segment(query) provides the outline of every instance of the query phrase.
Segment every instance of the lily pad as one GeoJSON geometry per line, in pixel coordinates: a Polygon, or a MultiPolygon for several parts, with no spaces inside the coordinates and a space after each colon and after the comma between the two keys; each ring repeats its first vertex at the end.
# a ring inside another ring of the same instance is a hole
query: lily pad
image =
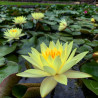
{"type": "Polygon", "coordinates": [[[73,40],[76,44],[81,45],[79,44],[84,44],[86,42],[82,39],[75,39],[73,40]]]}
{"type": "Polygon", "coordinates": [[[81,67],[81,71],[88,73],[92,75],[93,75],[93,77],[97,82],[98,80],[98,63],[94,62],[96,61],[92,61],[90,62],[85,64],[81,67]]]}
{"type": "Polygon", "coordinates": [[[7,64],[7,65],[1,67],[0,70],[0,83],[7,77],[12,74],[18,72],[19,65],[16,63],[12,61],[9,61],[7,64]]]}
{"type": "Polygon", "coordinates": [[[23,84],[18,84],[13,87],[12,92],[13,95],[18,98],[40,98],[40,83],[21,83],[23,84]]]}
{"type": "Polygon", "coordinates": [[[4,65],[5,63],[5,58],[4,57],[0,57],[0,67],[4,65]]]}
{"type": "Polygon", "coordinates": [[[12,52],[16,49],[17,44],[13,44],[12,46],[4,45],[5,46],[0,46],[0,56],[4,56],[12,52]]]}
{"type": "Polygon", "coordinates": [[[28,54],[29,51],[30,53],[31,47],[33,47],[35,44],[34,45],[36,37],[31,37],[33,38],[22,40],[23,44],[20,48],[21,49],[17,52],[20,54],[28,54]]]}
{"type": "Polygon", "coordinates": [[[27,89],[27,87],[23,85],[17,84],[19,85],[15,85],[12,90],[12,94],[17,98],[22,98],[25,93],[27,89]]]}
{"type": "Polygon", "coordinates": [[[82,79],[87,88],[89,89],[97,95],[98,95],[98,81],[91,80],[83,79],[82,79]]]}
{"type": "Polygon", "coordinates": [[[92,52],[93,51],[92,47],[89,46],[84,44],[84,45],[77,49],[79,50],[76,50],[80,53],[81,52],[87,51],[92,52]]]}
{"type": "MultiPolygon", "coordinates": [[[[0,98],[10,98],[10,97],[6,97],[9,96],[11,94],[12,89],[14,85],[17,84],[20,79],[20,77],[16,76],[16,74],[12,74],[10,75],[2,81],[2,83],[0,84],[0,98]]],[[[11,98],[12,98],[12,97],[11,98]]]]}
{"type": "Polygon", "coordinates": [[[33,28],[33,22],[28,22],[24,24],[24,29],[29,29],[33,28]]]}

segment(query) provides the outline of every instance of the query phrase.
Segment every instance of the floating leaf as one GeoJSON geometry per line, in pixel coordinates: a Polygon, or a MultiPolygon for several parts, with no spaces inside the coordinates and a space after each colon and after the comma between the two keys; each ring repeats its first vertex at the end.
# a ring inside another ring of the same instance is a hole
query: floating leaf
{"type": "Polygon", "coordinates": [[[90,46],[94,47],[98,46],[98,40],[93,40],[92,42],[88,40],[86,40],[86,44],[90,46]]]}
{"type": "Polygon", "coordinates": [[[18,62],[18,57],[14,54],[10,54],[6,56],[6,58],[9,62],[10,61],[18,62]]]}
{"type": "Polygon", "coordinates": [[[92,32],[90,30],[86,29],[81,29],[80,32],[86,34],[91,34],[92,32]]]}
{"type": "Polygon", "coordinates": [[[94,62],[96,61],[92,61],[89,63],[84,64],[81,68],[81,72],[82,71],[86,73],[90,74],[94,77],[92,78],[96,80],[83,79],[82,79],[87,88],[89,89],[97,95],[98,95],[98,63],[94,62]]]}
{"type": "Polygon", "coordinates": [[[91,80],[83,79],[82,79],[87,88],[89,89],[97,95],[98,95],[98,81],[91,80]]]}
{"type": "Polygon", "coordinates": [[[31,98],[29,97],[34,98],[40,98],[40,88],[38,87],[30,87],[32,88],[28,88],[25,94],[22,98],[31,98]]]}
{"type": "Polygon", "coordinates": [[[18,84],[13,87],[12,92],[13,95],[18,98],[36,98],[40,97],[40,83],[21,83],[23,84],[18,84]]]}
{"type": "Polygon", "coordinates": [[[4,65],[5,63],[5,58],[4,57],[0,57],[0,67],[4,65]]]}
{"type": "MultiPolygon", "coordinates": [[[[8,98],[5,96],[9,96],[11,93],[12,89],[15,84],[17,84],[20,79],[21,78],[15,75],[17,74],[12,74],[10,75],[6,78],[4,79],[0,85],[0,98],[8,98]]],[[[12,70],[12,69],[11,68],[11,70],[12,70]]]]}
{"type": "Polygon", "coordinates": [[[77,49],[79,50],[77,50],[80,54],[80,52],[87,51],[92,52],[94,50],[89,46],[84,44],[84,45],[77,49]]]}
{"type": "Polygon", "coordinates": [[[6,46],[8,45],[0,46],[0,56],[4,56],[12,52],[16,49],[17,44],[13,44],[12,46],[6,46]]]}
{"type": "Polygon", "coordinates": [[[73,38],[71,37],[60,37],[60,41],[61,40],[65,42],[73,40],[73,38]]]}
{"type": "Polygon", "coordinates": [[[33,28],[33,22],[28,22],[24,24],[24,29],[29,29],[33,28]]]}
{"type": "Polygon", "coordinates": [[[37,38],[33,37],[29,39],[22,40],[23,44],[18,52],[20,54],[28,54],[29,51],[30,53],[31,47],[32,47],[36,44],[33,43],[35,43],[35,39],[37,38]]]}
{"type": "Polygon", "coordinates": [[[0,83],[7,77],[12,74],[18,72],[18,69],[19,65],[17,63],[10,61],[7,63],[7,65],[1,67],[0,70],[0,83]]]}
{"type": "Polygon", "coordinates": [[[12,90],[12,94],[17,98],[22,98],[25,93],[27,89],[27,87],[23,85],[18,84],[14,86],[12,90]]]}
{"type": "Polygon", "coordinates": [[[79,44],[77,45],[83,44],[86,42],[82,39],[74,39],[74,41],[73,39],[74,43],[79,44]]]}
{"type": "Polygon", "coordinates": [[[98,80],[98,63],[94,62],[96,61],[92,61],[89,63],[84,64],[81,68],[81,72],[82,71],[86,73],[90,73],[89,74],[93,75],[93,77],[97,82],[98,80]]]}

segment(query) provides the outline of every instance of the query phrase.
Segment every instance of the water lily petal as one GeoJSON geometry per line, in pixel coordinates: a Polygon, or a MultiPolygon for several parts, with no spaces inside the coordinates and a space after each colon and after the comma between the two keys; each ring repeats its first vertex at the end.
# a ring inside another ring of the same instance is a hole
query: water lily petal
{"type": "Polygon", "coordinates": [[[41,49],[41,54],[43,51],[44,53],[47,48],[46,44],[44,43],[43,43],[40,45],[41,49]]]}
{"type": "Polygon", "coordinates": [[[87,73],[76,71],[72,70],[68,70],[68,71],[63,74],[65,74],[67,78],[86,78],[91,77],[93,76],[87,73]]]}
{"type": "Polygon", "coordinates": [[[60,41],[59,43],[59,39],[58,41],[57,39],[56,46],[55,45],[56,49],[59,49],[61,46],[60,41]]]}
{"type": "Polygon", "coordinates": [[[89,52],[87,51],[85,52],[83,52],[79,54],[74,57],[73,58],[72,60],[78,59],[77,60],[75,64],[79,62],[79,61],[83,59],[83,57],[89,52]]]}
{"type": "Polygon", "coordinates": [[[43,66],[48,66],[49,64],[41,54],[40,58],[42,62],[43,66]]]}
{"type": "Polygon", "coordinates": [[[55,45],[55,44],[52,40],[49,45],[49,49],[54,49],[55,45]]]}
{"type": "Polygon", "coordinates": [[[38,68],[42,69],[40,65],[30,57],[28,56],[23,56],[22,54],[23,59],[24,58],[34,66],[38,68]]]}
{"type": "Polygon", "coordinates": [[[65,72],[71,68],[73,66],[74,66],[77,60],[72,60],[74,61],[71,61],[63,66],[59,71],[58,74],[64,73],[65,72]]]}
{"type": "MultiPolygon", "coordinates": [[[[66,62],[67,58],[67,54],[68,46],[68,42],[66,42],[63,46],[63,51],[61,55],[61,60],[64,64],[66,62]]],[[[61,65],[61,67],[62,67],[62,66],[61,65]]]]}
{"type": "Polygon", "coordinates": [[[49,55],[47,61],[49,64],[53,64],[54,59],[49,55]]]}
{"type": "Polygon", "coordinates": [[[88,52],[85,52],[81,53],[74,57],[68,62],[69,61],[65,62],[65,64],[61,66],[59,72],[58,71],[59,74],[63,73],[68,70],[82,59],[88,52]]]}
{"type": "Polygon", "coordinates": [[[40,66],[42,67],[43,65],[40,58],[40,55],[36,55],[36,52],[35,54],[33,50],[32,53],[28,53],[29,55],[32,59],[34,61],[40,66]]]}
{"type": "Polygon", "coordinates": [[[57,56],[54,61],[53,64],[54,67],[57,72],[62,62],[61,61],[60,57],[58,56],[57,56]]]}
{"type": "Polygon", "coordinates": [[[40,54],[35,48],[30,48],[33,50],[30,52],[34,52],[38,57],[40,54]]]}
{"type": "Polygon", "coordinates": [[[56,87],[57,83],[53,78],[54,77],[49,77],[47,78],[46,78],[42,81],[40,89],[41,97],[44,98],[46,96],[56,87]]]}
{"type": "Polygon", "coordinates": [[[74,59],[72,59],[68,62],[69,61],[65,62],[65,63],[60,72],[61,73],[62,73],[68,70],[73,66],[79,62],[88,52],[84,52],[79,54],[76,56],[72,58],[74,59]]]}
{"type": "Polygon", "coordinates": [[[68,42],[67,42],[63,45],[63,49],[67,48],[68,46],[68,42]]]}
{"type": "Polygon", "coordinates": [[[35,12],[37,13],[33,13],[31,14],[34,19],[39,20],[43,18],[45,16],[43,15],[45,14],[41,13],[35,12]]]}
{"type": "Polygon", "coordinates": [[[42,63],[40,59],[40,54],[35,48],[31,48],[32,50],[31,49],[32,54],[34,57],[34,59],[37,59],[42,66],[42,63]]]}
{"type": "Polygon", "coordinates": [[[67,53],[67,58],[68,58],[71,52],[73,44],[73,41],[69,43],[67,53]]]}
{"type": "Polygon", "coordinates": [[[22,72],[15,75],[23,77],[36,78],[42,77],[44,76],[38,75],[34,75],[30,73],[24,72],[22,72]]]}
{"type": "Polygon", "coordinates": [[[45,66],[43,67],[46,72],[52,74],[50,75],[55,75],[56,73],[56,71],[52,68],[48,66],[45,66]]]}
{"type": "Polygon", "coordinates": [[[62,51],[61,57],[61,61],[64,62],[66,56],[65,51],[62,51]]]}
{"type": "Polygon", "coordinates": [[[25,72],[30,73],[34,75],[42,76],[42,77],[46,76],[50,76],[50,74],[44,71],[37,69],[29,69],[23,72],[25,72]]]}
{"type": "Polygon", "coordinates": [[[60,75],[58,75],[54,76],[54,79],[58,82],[62,84],[67,85],[67,79],[66,75],[62,74],[60,75]]]}
{"type": "Polygon", "coordinates": [[[67,61],[67,63],[73,58],[77,49],[74,49],[69,57],[67,61]]]}
{"type": "Polygon", "coordinates": [[[29,52],[29,54],[32,58],[36,60],[36,59],[40,61],[40,55],[36,49],[32,48],[30,49],[32,49],[30,54],[29,52]]]}

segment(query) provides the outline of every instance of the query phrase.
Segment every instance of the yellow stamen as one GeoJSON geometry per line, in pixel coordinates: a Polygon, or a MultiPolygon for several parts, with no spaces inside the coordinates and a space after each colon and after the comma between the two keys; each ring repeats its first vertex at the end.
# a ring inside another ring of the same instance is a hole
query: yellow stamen
{"type": "Polygon", "coordinates": [[[12,32],[17,32],[17,30],[9,30],[12,32]]]}
{"type": "Polygon", "coordinates": [[[61,56],[62,51],[55,49],[57,48],[51,49],[47,48],[45,52],[42,53],[42,55],[47,61],[47,59],[49,55],[50,55],[54,60],[56,56],[61,56]]]}

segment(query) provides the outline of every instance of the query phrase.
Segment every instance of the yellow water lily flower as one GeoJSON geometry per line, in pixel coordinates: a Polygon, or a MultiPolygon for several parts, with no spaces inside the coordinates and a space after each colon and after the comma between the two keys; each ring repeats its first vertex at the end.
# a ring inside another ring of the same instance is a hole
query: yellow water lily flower
{"type": "Polygon", "coordinates": [[[93,18],[91,18],[91,22],[95,22],[95,19],[93,18]]]}
{"type": "Polygon", "coordinates": [[[59,28],[58,29],[59,31],[63,31],[67,26],[67,21],[66,23],[65,19],[61,20],[61,22],[59,24],[59,28]]]}
{"type": "Polygon", "coordinates": [[[38,12],[34,13],[31,14],[34,19],[39,20],[43,18],[44,16],[44,14],[42,13],[36,13],[38,12]]]}
{"type": "Polygon", "coordinates": [[[67,41],[63,46],[59,41],[59,39],[56,43],[56,45],[52,40],[50,43],[48,48],[45,43],[43,43],[39,46],[41,46],[41,53],[39,52],[34,48],[33,47],[30,54],[29,52],[29,56],[24,56],[23,54],[23,57],[33,65],[35,69],[29,69],[23,72],[17,74],[17,76],[26,77],[36,78],[41,77],[47,77],[42,81],[41,85],[40,90],[41,97],[43,98],[47,95],[54,89],[57,84],[57,82],[61,83],[62,84],[67,85],[67,78],[85,78],[90,77],[92,76],[86,73],[72,70],[69,69],[72,67],[80,61],[88,52],[84,52],[79,54],[75,56],[76,49],[75,49],[72,51],[73,42],[70,42],[69,45],[67,41]]]}
{"type": "Polygon", "coordinates": [[[20,17],[15,17],[13,21],[15,24],[21,24],[26,23],[26,18],[23,16],[18,16],[20,17]]]}
{"type": "Polygon", "coordinates": [[[18,38],[25,35],[26,34],[21,34],[22,30],[22,29],[17,28],[13,28],[11,29],[7,29],[4,33],[4,38],[8,39],[8,41],[10,41],[14,39],[20,39],[18,38]]]}

